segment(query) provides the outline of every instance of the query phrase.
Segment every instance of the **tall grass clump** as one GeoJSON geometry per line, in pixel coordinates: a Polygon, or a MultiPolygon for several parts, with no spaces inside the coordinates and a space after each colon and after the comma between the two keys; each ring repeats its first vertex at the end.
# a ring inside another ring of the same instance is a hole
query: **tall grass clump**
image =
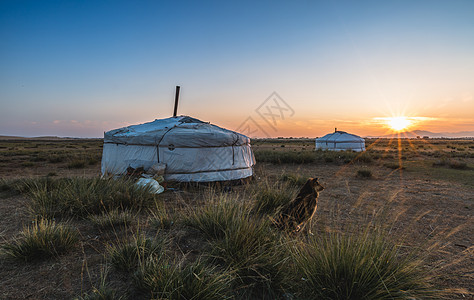
{"type": "Polygon", "coordinates": [[[250,299],[254,297],[262,299],[276,299],[281,293],[285,278],[284,270],[285,262],[287,258],[276,234],[270,230],[271,222],[267,219],[259,219],[243,217],[231,227],[227,229],[224,237],[210,242],[210,255],[214,264],[218,265],[230,270],[234,276],[234,285],[237,293],[250,299]]]}
{"type": "Polygon", "coordinates": [[[110,211],[105,211],[98,215],[90,215],[89,218],[93,225],[99,228],[104,229],[112,229],[118,227],[125,227],[131,224],[134,219],[134,214],[128,210],[120,211],[117,209],[110,211]]]}
{"type": "Polygon", "coordinates": [[[254,199],[255,200],[253,210],[259,214],[265,214],[273,216],[283,207],[289,203],[296,195],[297,189],[294,184],[297,184],[299,178],[289,177],[286,180],[290,181],[290,184],[280,183],[276,183],[272,184],[267,181],[259,185],[257,191],[255,192],[254,199]]]}
{"type": "Polygon", "coordinates": [[[20,237],[1,246],[3,253],[9,257],[25,261],[30,261],[48,258],[60,255],[72,249],[79,240],[77,231],[61,224],[57,224],[53,221],[45,220],[40,220],[35,222],[32,226],[27,227],[20,233],[20,237]]]}
{"type": "Polygon", "coordinates": [[[170,214],[165,208],[164,206],[160,205],[157,203],[155,203],[155,209],[150,210],[151,215],[150,222],[152,226],[158,229],[163,229],[167,230],[171,228],[171,226],[175,223],[174,219],[170,214]]]}
{"type": "Polygon", "coordinates": [[[372,155],[368,152],[364,152],[357,154],[357,155],[354,159],[355,162],[368,163],[374,162],[373,161],[374,159],[372,155]]]}
{"type": "Polygon", "coordinates": [[[127,299],[123,295],[119,297],[114,289],[106,285],[101,285],[98,287],[94,287],[91,292],[88,293],[78,297],[74,298],[74,300],[116,300],[127,299]]]}
{"type": "Polygon", "coordinates": [[[209,240],[222,238],[226,235],[227,231],[238,223],[240,218],[241,218],[249,211],[244,204],[233,201],[226,195],[215,195],[209,199],[205,205],[198,209],[194,207],[189,208],[184,219],[184,223],[189,226],[197,229],[203,233],[209,240]]]}
{"type": "Polygon", "coordinates": [[[149,258],[145,264],[140,267],[138,272],[135,273],[134,280],[135,284],[141,289],[150,293],[153,299],[160,299],[179,300],[183,299],[190,300],[214,300],[228,299],[232,298],[230,291],[231,278],[227,272],[220,272],[214,267],[209,266],[199,259],[192,263],[184,266],[178,263],[167,261],[157,261],[149,258]]]}
{"type": "Polygon", "coordinates": [[[74,300],[119,300],[126,299],[126,295],[121,295],[119,296],[116,290],[108,285],[107,282],[108,271],[109,271],[108,265],[105,265],[105,267],[101,269],[100,279],[98,287],[93,286],[91,291],[88,293],[86,293],[81,296],[74,298],[74,300]]]}
{"type": "Polygon", "coordinates": [[[303,186],[306,182],[308,179],[308,177],[302,176],[297,175],[289,173],[290,174],[285,174],[281,175],[279,179],[280,181],[288,183],[289,185],[296,186],[303,186]]]}
{"type": "Polygon", "coordinates": [[[38,180],[30,180],[25,183],[21,190],[26,190],[31,199],[29,207],[33,215],[45,218],[50,218],[64,216],[84,217],[94,214],[100,214],[105,211],[124,210],[128,209],[133,210],[138,210],[155,202],[155,195],[151,193],[148,187],[137,187],[132,180],[120,180],[93,178],[72,178],[54,179],[50,178],[38,180]]]}
{"type": "Polygon", "coordinates": [[[294,274],[297,274],[295,292],[303,299],[412,299],[429,298],[433,296],[433,291],[429,285],[430,276],[422,267],[424,261],[413,254],[402,253],[401,248],[388,241],[387,237],[380,233],[367,229],[364,233],[351,235],[336,233],[329,233],[323,236],[311,237],[307,243],[300,243],[293,246],[291,251],[295,266],[294,274]]]}
{"type": "Polygon", "coordinates": [[[234,278],[234,287],[237,293],[247,297],[268,297],[273,298],[281,292],[281,288],[284,280],[283,271],[284,262],[286,258],[278,236],[271,228],[271,220],[266,217],[260,217],[254,213],[251,206],[242,203],[242,199],[234,199],[221,195],[217,195],[206,204],[203,208],[196,210],[187,217],[186,224],[198,229],[207,237],[209,246],[208,255],[212,263],[230,271],[234,278]]]}
{"type": "Polygon", "coordinates": [[[166,247],[168,243],[166,238],[156,238],[152,239],[146,237],[142,234],[138,234],[133,236],[132,240],[129,242],[121,242],[114,246],[110,246],[108,250],[108,258],[114,268],[121,271],[132,273],[137,270],[140,265],[143,265],[146,260],[151,259],[160,262],[164,257],[166,247]]]}

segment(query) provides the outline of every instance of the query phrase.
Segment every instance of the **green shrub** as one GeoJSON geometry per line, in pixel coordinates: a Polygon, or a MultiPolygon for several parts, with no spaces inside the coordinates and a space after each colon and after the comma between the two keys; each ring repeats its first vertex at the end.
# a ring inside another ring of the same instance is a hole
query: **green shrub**
{"type": "Polygon", "coordinates": [[[184,299],[191,300],[219,300],[232,298],[230,294],[230,286],[231,278],[228,273],[218,272],[216,268],[210,267],[206,265],[199,259],[195,262],[186,266],[181,266],[181,264],[167,261],[160,261],[149,259],[145,264],[140,267],[134,278],[135,284],[140,288],[151,293],[153,299],[159,299],[180,300],[184,299]]]}
{"type": "Polygon", "coordinates": [[[431,277],[421,268],[423,261],[415,256],[401,253],[400,248],[392,244],[382,234],[367,230],[363,233],[354,235],[334,234],[327,234],[323,236],[311,237],[308,243],[300,243],[292,246],[292,255],[296,268],[293,274],[297,274],[295,291],[303,299],[423,299],[431,297],[433,292],[429,284],[431,277]]]}
{"type": "Polygon", "coordinates": [[[41,220],[36,222],[30,227],[26,227],[20,234],[19,238],[2,245],[2,252],[8,256],[20,260],[29,261],[53,257],[69,251],[78,241],[78,235],[77,231],[62,225],[58,225],[53,221],[41,220]]]}

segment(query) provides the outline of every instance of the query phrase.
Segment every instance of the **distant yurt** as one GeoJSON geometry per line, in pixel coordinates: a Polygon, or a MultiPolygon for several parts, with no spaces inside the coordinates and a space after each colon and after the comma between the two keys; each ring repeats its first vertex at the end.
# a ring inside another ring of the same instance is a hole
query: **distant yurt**
{"type": "Polygon", "coordinates": [[[335,132],[326,135],[320,138],[316,138],[315,145],[316,143],[316,150],[321,149],[321,150],[342,151],[350,150],[358,152],[365,151],[365,140],[359,136],[342,131],[335,130],[335,132]]]}
{"type": "Polygon", "coordinates": [[[177,116],[112,130],[104,133],[103,155],[101,169],[103,175],[122,175],[126,173],[128,168],[142,168],[146,171],[157,166],[164,168],[164,180],[169,181],[192,182],[205,182],[224,181],[242,179],[252,176],[255,160],[248,137],[242,134],[213,125],[188,116],[177,116]]]}

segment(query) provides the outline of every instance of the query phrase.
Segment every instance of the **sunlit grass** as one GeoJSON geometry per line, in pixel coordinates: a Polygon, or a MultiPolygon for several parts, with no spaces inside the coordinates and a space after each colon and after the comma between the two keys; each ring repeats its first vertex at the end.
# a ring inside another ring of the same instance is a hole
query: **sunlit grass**
{"type": "Polygon", "coordinates": [[[148,259],[139,269],[134,276],[134,283],[141,289],[148,292],[153,299],[160,299],[179,300],[183,299],[196,300],[211,300],[232,299],[231,288],[231,277],[229,273],[208,265],[199,259],[192,263],[184,266],[178,262],[174,262],[169,260],[163,261],[159,261],[152,259],[148,259]]]}
{"type": "Polygon", "coordinates": [[[100,214],[117,210],[125,210],[129,209],[137,211],[154,203],[156,196],[145,187],[137,187],[132,181],[94,178],[69,178],[53,179],[49,177],[47,178],[31,179],[16,183],[16,189],[28,195],[31,199],[29,206],[31,213],[38,217],[49,218],[70,216],[77,217],[86,217],[92,214],[100,214]]]}
{"type": "Polygon", "coordinates": [[[385,233],[368,229],[362,232],[353,234],[331,233],[320,236],[311,237],[307,243],[296,243],[292,247],[292,257],[296,263],[294,273],[299,275],[296,279],[297,293],[304,299],[433,299],[437,299],[437,292],[429,283],[432,279],[430,273],[425,270],[423,260],[412,254],[406,254],[390,241],[385,233]]]}
{"type": "Polygon", "coordinates": [[[165,237],[148,238],[142,233],[135,233],[131,239],[131,241],[121,240],[115,245],[108,247],[108,258],[114,268],[120,271],[132,273],[136,271],[140,266],[144,265],[147,260],[152,260],[159,262],[165,259],[165,249],[168,242],[165,237]]]}
{"type": "Polygon", "coordinates": [[[53,221],[45,220],[35,221],[31,226],[24,228],[19,237],[2,245],[1,247],[2,251],[6,256],[20,260],[29,261],[44,259],[60,255],[72,249],[79,240],[77,231],[71,228],[61,224],[57,224],[53,221]]]}

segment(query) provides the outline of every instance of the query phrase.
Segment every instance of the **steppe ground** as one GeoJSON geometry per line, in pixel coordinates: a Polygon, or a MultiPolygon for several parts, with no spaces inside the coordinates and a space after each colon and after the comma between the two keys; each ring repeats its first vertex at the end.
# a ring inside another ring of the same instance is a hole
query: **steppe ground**
{"type": "MultiPolygon", "coordinates": [[[[473,217],[474,189],[474,139],[457,139],[368,140],[366,154],[349,156],[343,153],[331,155],[314,153],[314,139],[270,139],[252,141],[256,157],[255,179],[247,185],[255,185],[263,181],[276,182],[285,176],[308,177],[318,177],[326,189],[319,196],[318,210],[312,223],[312,234],[325,231],[353,232],[376,218],[383,218],[395,238],[402,236],[407,248],[426,250],[428,266],[434,268],[438,274],[435,282],[438,287],[449,291],[449,299],[465,299],[474,297],[473,217]],[[316,155],[316,159],[301,163],[298,158],[305,155],[316,155]]],[[[89,220],[71,219],[69,222],[79,229],[81,244],[75,250],[52,260],[28,263],[1,258],[0,267],[0,299],[64,299],[80,295],[97,285],[104,262],[104,248],[123,233],[101,231],[90,224],[89,220]]],[[[0,178],[7,183],[17,179],[44,177],[56,178],[69,177],[99,177],[103,140],[77,139],[34,140],[18,139],[0,141],[0,178]]],[[[22,194],[0,191],[0,244],[10,240],[34,220],[27,208],[30,200],[22,194]]],[[[201,205],[205,198],[208,187],[186,187],[178,185],[168,185],[175,188],[159,195],[169,209],[178,210],[184,206],[201,205]]],[[[192,253],[196,241],[192,235],[173,228],[169,232],[179,237],[177,243],[182,253],[192,253]]],[[[126,282],[122,275],[113,273],[109,275],[112,286],[120,291],[122,282],[126,282]]],[[[141,212],[137,219],[142,220],[132,230],[141,227],[151,231],[146,212],[141,212]]],[[[231,193],[239,193],[249,187],[233,185],[231,193]]]]}

